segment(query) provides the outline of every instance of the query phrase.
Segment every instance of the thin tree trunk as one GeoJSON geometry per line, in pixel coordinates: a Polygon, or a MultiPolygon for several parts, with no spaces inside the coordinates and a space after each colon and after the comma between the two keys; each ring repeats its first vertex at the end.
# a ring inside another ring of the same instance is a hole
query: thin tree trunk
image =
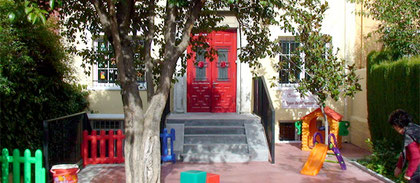
{"type": "Polygon", "coordinates": [[[160,158],[161,154],[160,153],[160,122],[166,103],[169,93],[173,74],[175,71],[176,62],[178,57],[174,57],[169,53],[166,58],[167,62],[162,69],[161,77],[159,83],[159,88],[156,93],[152,98],[148,108],[145,114],[144,129],[140,152],[143,159],[142,160],[139,167],[142,171],[140,175],[142,183],[160,183],[160,171],[161,173],[160,158]]]}
{"type": "Polygon", "coordinates": [[[325,135],[325,144],[328,145],[329,139],[329,126],[327,116],[325,112],[325,109],[323,103],[321,106],[321,111],[323,115],[324,119],[325,135]]]}
{"type": "Polygon", "coordinates": [[[152,0],[150,2],[150,9],[149,16],[147,17],[149,22],[148,27],[148,32],[146,33],[145,46],[145,61],[146,73],[145,71],[147,86],[147,102],[150,103],[152,98],[154,94],[155,89],[153,75],[152,71],[154,66],[152,61],[153,61],[151,54],[152,42],[154,37],[155,31],[154,19],[155,17],[155,2],[156,1],[152,0]]]}

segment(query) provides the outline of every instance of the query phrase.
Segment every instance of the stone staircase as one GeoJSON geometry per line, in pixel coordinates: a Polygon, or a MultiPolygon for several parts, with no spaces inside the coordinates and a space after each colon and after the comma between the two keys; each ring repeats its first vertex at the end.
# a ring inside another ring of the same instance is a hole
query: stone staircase
{"type": "Polygon", "coordinates": [[[176,131],[176,139],[174,143],[174,150],[177,154],[180,160],[187,162],[238,162],[261,161],[268,161],[268,147],[265,139],[264,132],[260,123],[260,119],[256,116],[248,114],[247,115],[231,114],[197,113],[189,114],[170,114],[167,118],[167,129],[174,128],[176,131]]]}

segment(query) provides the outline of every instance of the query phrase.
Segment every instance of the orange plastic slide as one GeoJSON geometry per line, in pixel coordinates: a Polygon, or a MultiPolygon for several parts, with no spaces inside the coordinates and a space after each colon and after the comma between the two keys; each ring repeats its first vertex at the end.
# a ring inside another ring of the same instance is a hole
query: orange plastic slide
{"type": "Polygon", "coordinates": [[[325,160],[328,148],[328,146],[324,144],[319,143],[315,145],[315,146],[312,150],[309,156],[307,161],[302,169],[300,173],[302,174],[314,176],[317,175],[322,167],[325,160]]]}

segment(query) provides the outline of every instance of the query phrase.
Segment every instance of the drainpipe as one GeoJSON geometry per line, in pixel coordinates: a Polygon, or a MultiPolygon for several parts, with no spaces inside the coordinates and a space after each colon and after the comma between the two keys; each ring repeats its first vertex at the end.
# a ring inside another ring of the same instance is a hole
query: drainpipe
{"type": "MultiPolygon", "coordinates": [[[[238,58],[239,53],[237,48],[237,53],[236,57],[237,67],[239,71],[237,81],[238,85],[239,83],[239,88],[237,94],[239,97],[238,105],[238,110],[237,112],[238,114],[241,113],[242,105],[242,99],[241,76],[242,75],[241,72],[242,72],[241,67],[241,63],[238,58]]],[[[243,47],[242,46],[241,26],[238,21],[239,27],[239,48],[243,47]]]]}
{"type": "MultiPolygon", "coordinates": [[[[347,52],[347,35],[346,37],[347,29],[347,17],[346,19],[347,10],[346,6],[347,2],[345,0],[344,5],[344,38],[345,42],[344,46],[344,50],[343,50],[346,56],[345,56],[347,60],[349,58],[347,52]]],[[[348,112],[347,105],[347,97],[345,97],[344,100],[344,115],[345,119],[349,119],[347,117],[348,113],[346,112],[348,112]]]]}
{"type": "MultiPolygon", "coordinates": [[[[350,112],[348,111],[349,106],[348,106],[350,98],[346,97],[344,99],[344,120],[345,120],[349,121],[351,118],[352,112],[350,112]],[[351,116],[348,116],[349,115],[351,116]]],[[[344,33],[345,31],[344,36],[347,44],[347,36],[346,37],[347,29],[347,10],[346,6],[347,2],[345,2],[344,5],[344,13],[345,11],[344,18],[345,28],[344,33]]],[[[351,141],[351,132],[345,139],[344,137],[345,142],[347,142],[351,141]]],[[[344,49],[344,50],[346,54],[347,59],[348,58],[347,51],[347,45],[346,43],[344,49]]],[[[353,63],[356,63],[357,61],[353,54],[353,63]]],[[[361,64],[361,62],[358,67],[359,69],[361,64]]],[[[355,44],[353,48],[354,50],[355,48],[355,44]]],[[[362,0],[362,4],[363,2],[363,0],[362,0]]],[[[350,101],[351,103],[353,102],[351,101],[350,101]]],[[[361,34],[362,36],[362,31],[361,34]]],[[[362,48],[361,51],[362,53],[362,48]]],[[[356,9],[355,7],[354,9],[356,9]]],[[[362,42],[361,43],[362,45],[362,42]]]]}

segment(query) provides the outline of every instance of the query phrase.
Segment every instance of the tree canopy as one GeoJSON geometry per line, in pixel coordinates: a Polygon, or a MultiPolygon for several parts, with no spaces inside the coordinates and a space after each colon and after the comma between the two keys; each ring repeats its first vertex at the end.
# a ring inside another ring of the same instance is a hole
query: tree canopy
{"type": "Polygon", "coordinates": [[[358,12],[360,15],[369,17],[379,22],[377,30],[372,33],[379,33],[380,37],[380,41],[384,43],[385,49],[394,53],[397,57],[406,56],[420,55],[420,22],[419,13],[420,1],[381,0],[372,0],[368,1],[358,0],[351,0],[351,2],[358,2],[368,11],[358,12]]]}

